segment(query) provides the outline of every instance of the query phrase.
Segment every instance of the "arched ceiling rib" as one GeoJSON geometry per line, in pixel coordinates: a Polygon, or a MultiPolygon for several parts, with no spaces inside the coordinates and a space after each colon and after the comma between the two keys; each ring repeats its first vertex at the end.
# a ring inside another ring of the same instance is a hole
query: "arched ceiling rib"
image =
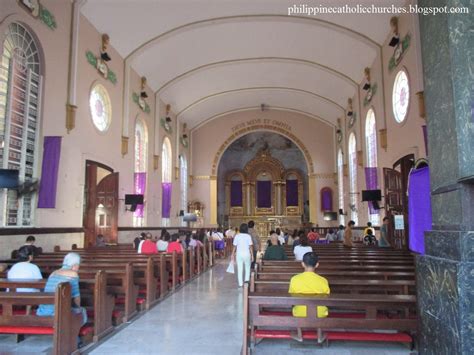
{"type": "MultiPolygon", "coordinates": [[[[340,116],[348,97],[353,96],[362,77],[363,68],[371,65],[389,31],[388,21],[391,15],[331,14],[313,16],[287,16],[288,7],[295,5],[294,1],[278,0],[269,1],[257,0],[214,1],[210,0],[88,0],[81,11],[99,31],[110,34],[112,44],[138,73],[147,77],[149,85],[165,103],[170,103],[182,122],[187,122],[190,128],[197,127],[205,120],[222,112],[248,107],[257,107],[262,103],[275,107],[287,107],[321,117],[332,126],[340,116]]],[[[406,0],[360,0],[349,5],[403,5],[406,0]]],[[[318,3],[330,6],[345,5],[348,1],[324,0],[318,3]]]]}

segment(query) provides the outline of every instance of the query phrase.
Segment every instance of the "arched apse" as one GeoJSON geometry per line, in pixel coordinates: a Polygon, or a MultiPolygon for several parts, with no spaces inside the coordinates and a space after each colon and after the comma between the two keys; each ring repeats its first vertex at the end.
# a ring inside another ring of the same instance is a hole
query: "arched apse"
{"type": "Polygon", "coordinates": [[[219,161],[217,172],[217,191],[218,204],[217,208],[219,224],[225,224],[226,208],[226,198],[225,185],[228,174],[234,171],[242,171],[247,164],[254,158],[260,150],[267,148],[273,158],[277,159],[286,170],[295,170],[299,171],[303,181],[303,198],[305,202],[308,198],[308,169],[305,157],[303,153],[297,145],[290,139],[278,133],[267,131],[257,131],[246,134],[240,137],[228,146],[223,153],[219,161]]]}

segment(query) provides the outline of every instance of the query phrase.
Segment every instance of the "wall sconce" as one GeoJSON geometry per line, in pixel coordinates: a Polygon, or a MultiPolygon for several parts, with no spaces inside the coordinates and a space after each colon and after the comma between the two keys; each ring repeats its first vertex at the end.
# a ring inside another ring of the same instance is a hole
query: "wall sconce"
{"type": "Polygon", "coordinates": [[[103,34],[102,37],[102,43],[100,55],[101,55],[101,59],[106,62],[110,61],[111,59],[107,52],[107,48],[110,41],[110,39],[108,35],[107,34],[103,34]]]}
{"type": "Polygon", "coordinates": [[[399,38],[398,25],[398,17],[395,16],[390,19],[390,26],[392,30],[393,35],[389,43],[389,46],[393,47],[397,46],[400,40],[399,38]]]}
{"type": "Polygon", "coordinates": [[[349,117],[353,115],[353,109],[352,102],[352,98],[349,98],[348,101],[347,116],[349,116],[349,117]]]}
{"type": "Polygon", "coordinates": [[[166,107],[166,119],[165,117],[166,122],[170,123],[172,121],[169,115],[171,105],[170,107],[170,104],[167,104],[166,107]]]}
{"type": "Polygon", "coordinates": [[[369,90],[371,86],[370,81],[370,68],[366,67],[364,70],[365,79],[366,81],[363,87],[363,90],[369,90]]]}
{"type": "Polygon", "coordinates": [[[140,97],[144,99],[147,98],[148,98],[148,96],[145,90],[147,80],[145,76],[141,77],[141,88],[140,97]]]}

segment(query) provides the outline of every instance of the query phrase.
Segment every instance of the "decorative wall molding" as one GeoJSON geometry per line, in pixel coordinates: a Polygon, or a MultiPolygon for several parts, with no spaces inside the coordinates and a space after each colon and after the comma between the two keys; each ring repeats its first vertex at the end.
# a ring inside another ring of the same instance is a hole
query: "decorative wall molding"
{"type": "Polygon", "coordinates": [[[387,141],[387,129],[380,129],[379,132],[379,136],[380,146],[386,151],[388,146],[387,141]]]}
{"type": "Polygon", "coordinates": [[[159,155],[153,155],[153,169],[156,170],[159,168],[159,155]]]}
{"type": "Polygon", "coordinates": [[[129,137],[122,136],[121,143],[121,152],[122,156],[126,156],[124,155],[128,154],[128,143],[129,137]]]}
{"type": "Polygon", "coordinates": [[[393,71],[398,65],[401,61],[405,53],[409,47],[411,40],[411,35],[408,33],[399,44],[395,47],[394,52],[390,59],[389,58],[389,62],[388,66],[389,72],[393,71]]]}
{"type": "Polygon", "coordinates": [[[334,177],[334,173],[315,173],[311,174],[309,174],[307,175],[311,178],[322,179],[333,179],[334,177]]]}
{"type": "Polygon", "coordinates": [[[68,133],[75,128],[76,114],[77,106],[75,105],[70,104],[66,104],[66,125],[67,133],[68,133]]]}
{"type": "Polygon", "coordinates": [[[193,180],[210,180],[210,176],[208,175],[196,175],[198,176],[193,176],[193,180]]]}
{"type": "Polygon", "coordinates": [[[149,105],[148,104],[144,99],[140,97],[140,95],[135,92],[132,93],[132,98],[133,102],[135,102],[142,111],[148,114],[150,114],[151,110],[149,105]]]}
{"type": "Polygon", "coordinates": [[[371,84],[370,88],[368,90],[363,102],[364,107],[368,106],[371,101],[373,97],[376,93],[377,91],[377,83],[373,83],[375,84],[371,84]]]}
{"type": "Polygon", "coordinates": [[[116,75],[113,71],[109,69],[107,65],[103,60],[98,57],[97,57],[90,51],[86,51],[86,57],[88,62],[97,69],[100,74],[106,79],[108,80],[115,85],[117,83],[117,79],[116,75]]]}
{"type": "Polygon", "coordinates": [[[19,5],[33,17],[38,19],[42,22],[48,27],[52,30],[54,30],[58,27],[54,16],[46,7],[41,4],[39,0],[18,0],[19,5]]]}

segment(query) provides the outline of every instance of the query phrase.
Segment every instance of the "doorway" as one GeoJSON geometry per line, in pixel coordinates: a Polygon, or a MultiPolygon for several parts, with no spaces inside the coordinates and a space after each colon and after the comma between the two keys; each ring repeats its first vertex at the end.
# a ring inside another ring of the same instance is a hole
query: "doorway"
{"type": "Polygon", "coordinates": [[[117,243],[118,231],[118,190],[119,174],[112,171],[114,170],[103,164],[87,160],[86,165],[85,188],[83,221],[85,232],[84,246],[87,248],[95,245],[97,234],[103,234],[106,243],[117,243]]]}
{"type": "Polygon", "coordinates": [[[384,173],[385,197],[385,204],[386,216],[390,219],[389,236],[390,244],[397,249],[408,249],[408,194],[407,196],[409,174],[415,163],[415,158],[413,154],[404,156],[393,165],[393,169],[387,168],[382,169],[384,173]],[[403,215],[404,229],[395,229],[395,215],[403,215]]]}

